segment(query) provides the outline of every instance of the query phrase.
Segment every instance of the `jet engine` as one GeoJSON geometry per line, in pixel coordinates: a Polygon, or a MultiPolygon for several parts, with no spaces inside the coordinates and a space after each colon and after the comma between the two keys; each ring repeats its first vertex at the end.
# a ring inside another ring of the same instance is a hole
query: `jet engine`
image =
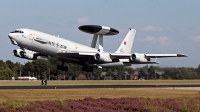
{"type": "Polygon", "coordinates": [[[17,57],[23,58],[31,60],[36,60],[37,59],[36,52],[25,49],[25,50],[20,49],[17,49],[13,50],[13,55],[17,57]]]}
{"type": "Polygon", "coordinates": [[[21,49],[17,49],[13,50],[13,55],[17,57],[21,57],[20,52],[24,50],[21,49]]]}
{"type": "Polygon", "coordinates": [[[146,58],[145,54],[134,53],[136,54],[132,54],[130,57],[131,62],[132,61],[145,62],[150,61],[150,58],[146,58]]]}
{"type": "Polygon", "coordinates": [[[112,62],[112,58],[111,60],[110,55],[109,53],[96,53],[94,57],[94,59],[102,62],[112,62]]]}

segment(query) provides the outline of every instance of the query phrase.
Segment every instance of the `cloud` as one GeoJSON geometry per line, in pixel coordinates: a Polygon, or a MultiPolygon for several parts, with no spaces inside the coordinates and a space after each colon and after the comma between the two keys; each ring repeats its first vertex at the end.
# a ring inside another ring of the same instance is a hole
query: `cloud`
{"type": "Polygon", "coordinates": [[[190,39],[197,42],[200,41],[200,36],[193,36],[195,37],[190,37],[190,39]]]}
{"type": "Polygon", "coordinates": [[[159,37],[157,40],[157,42],[161,44],[162,45],[166,45],[166,46],[170,45],[174,45],[176,43],[174,41],[167,37],[159,37]]]}
{"type": "Polygon", "coordinates": [[[66,26],[66,23],[62,22],[58,22],[57,25],[58,26],[62,26],[60,27],[65,26],[66,26]]]}
{"type": "Polygon", "coordinates": [[[164,31],[164,29],[156,27],[152,25],[148,25],[150,26],[146,26],[141,29],[143,31],[164,31]]]}
{"type": "Polygon", "coordinates": [[[87,17],[82,17],[84,18],[79,18],[77,19],[77,23],[82,24],[83,24],[89,23],[89,18],[87,17]]]}
{"type": "Polygon", "coordinates": [[[155,43],[156,41],[156,39],[152,36],[146,36],[148,37],[144,38],[144,41],[149,41],[155,43]]]}
{"type": "Polygon", "coordinates": [[[168,37],[163,36],[161,37],[156,38],[152,36],[148,36],[145,38],[143,38],[137,39],[142,42],[147,42],[161,46],[170,47],[178,47],[179,45],[179,43],[175,42],[168,37]]]}

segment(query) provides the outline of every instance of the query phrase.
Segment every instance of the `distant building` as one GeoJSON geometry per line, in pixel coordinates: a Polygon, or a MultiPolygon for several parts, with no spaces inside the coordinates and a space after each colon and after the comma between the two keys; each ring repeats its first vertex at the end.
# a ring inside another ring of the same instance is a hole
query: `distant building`
{"type": "Polygon", "coordinates": [[[112,80],[113,79],[112,76],[106,76],[107,74],[107,72],[101,72],[100,76],[100,80],[112,80]]]}
{"type": "Polygon", "coordinates": [[[65,80],[66,79],[66,75],[59,74],[57,77],[57,80],[65,80]]]}
{"type": "Polygon", "coordinates": [[[86,75],[80,74],[79,76],[78,74],[77,80],[87,80],[86,75]]]}
{"type": "Polygon", "coordinates": [[[164,72],[157,72],[157,71],[154,73],[149,73],[147,76],[147,80],[156,79],[162,79],[162,76],[164,72]]]}
{"type": "Polygon", "coordinates": [[[133,76],[134,77],[133,80],[138,80],[140,75],[139,74],[138,70],[137,72],[136,70],[133,76]]]}
{"type": "Polygon", "coordinates": [[[17,77],[17,80],[37,80],[37,78],[28,76],[25,76],[21,77],[17,77]]]}
{"type": "Polygon", "coordinates": [[[134,80],[151,80],[162,79],[162,76],[164,72],[160,71],[159,72],[157,71],[154,73],[140,74],[137,70],[134,74],[134,80]]]}

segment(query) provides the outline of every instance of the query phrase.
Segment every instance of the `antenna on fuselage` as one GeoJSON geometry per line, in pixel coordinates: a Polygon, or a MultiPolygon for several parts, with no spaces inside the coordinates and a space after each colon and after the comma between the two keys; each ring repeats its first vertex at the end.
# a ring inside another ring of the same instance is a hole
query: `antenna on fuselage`
{"type": "Polygon", "coordinates": [[[80,30],[87,33],[92,34],[94,34],[93,37],[91,45],[92,48],[95,48],[96,46],[97,39],[99,36],[99,52],[103,52],[103,37],[104,35],[107,36],[115,35],[119,33],[119,31],[113,28],[104,26],[96,25],[82,25],[84,26],[80,26],[79,29],[80,30]]]}

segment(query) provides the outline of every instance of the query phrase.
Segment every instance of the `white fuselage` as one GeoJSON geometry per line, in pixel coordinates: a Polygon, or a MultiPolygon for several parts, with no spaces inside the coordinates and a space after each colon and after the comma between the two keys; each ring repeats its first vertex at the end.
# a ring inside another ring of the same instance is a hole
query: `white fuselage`
{"type": "MultiPolygon", "coordinates": [[[[64,57],[57,54],[60,50],[70,51],[85,52],[94,52],[98,53],[99,52],[98,49],[97,49],[84,45],[71,41],[58,37],[45,33],[38,31],[25,28],[19,28],[21,29],[16,29],[24,32],[22,33],[10,33],[9,36],[13,44],[17,45],[21,48],[23,48],[40,53],[46,55],[57,58],[64,61],[68,61],[81,62],[79,61],[81,60],[76,57],[64,57]]],[[[124,65],[123,62],[118,62],[112,63],[101,63],[89,65],[92,66],[99,67],[100,65],[100,69],[102,67],[115,67],[126,66],[128,65],[124,65]]],[[[104,53],[106,53],[105,51],[104,53]]]]}
{"type": "Polygon", "coordinates": [[[61,56],[57,55],[57,53],[58,51],[64,49],[62,50],[71,51],[81,51],[94,52],[98,52],[97,49],[89,47],[89,46],[84,45],[67,40],[62,38],[51,35],[41,32],[35,30],[27,29],[18,29],[21,30],[25,33],[11,33],[10,32],[9,37],[12,37],[13,40],[17,42],[17,45],[23,48],[34,51],[44,54],[59,58],[61,56]]]}

